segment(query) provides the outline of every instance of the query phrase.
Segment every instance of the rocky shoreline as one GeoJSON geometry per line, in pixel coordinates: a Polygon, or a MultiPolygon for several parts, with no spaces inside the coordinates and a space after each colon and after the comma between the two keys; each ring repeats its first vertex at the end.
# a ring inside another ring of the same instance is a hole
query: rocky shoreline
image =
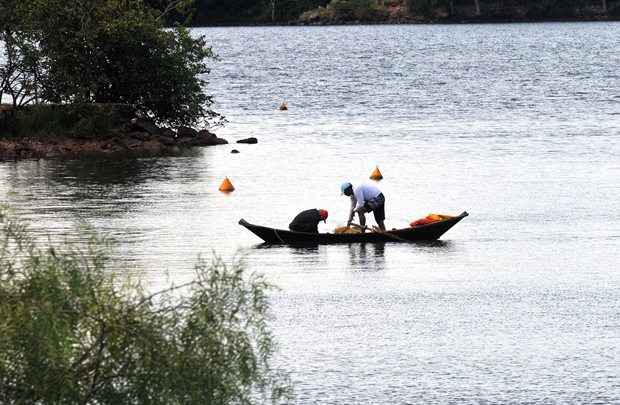
{"type": "Polygon", "coordinates": [[[96,139],[79,139],[71,137],[54,137],[43,139],[37,137],[16,139],[0,139],[0,160],[38,159],[43,158],[77,158],[89,156],[122,156],[143,157],[172,156],[180,154],[187,148],[219,145],[228,143],[225,139],[219,138],[213,134],[207,135],[203,134],[192,137],[152,136],[147,133],[137,132],[126,136],[112,136],[108,138],[96,139]]]}
{"type": "Polygon", "coordinates": [[[154,134],[144,131],[137,131],[121,135],[112,135],[108,137],[93,139],[81,139],[72,137],[60,136],[45,138],[36,137],[28,138],[10,138],[0,139],[0,160],[10,160],[42,158],[75,158],[89,156],[110,156],[114,155],[139,157],[171,156],[181,154],[185,148],[200,147],[227,144],[227,141],[206,130],[198,131],[192,130],[181,134],[179,132],[167,131],[161,134],[154,134]]]}
{"type": "Polygon", "coordinates": [[[162,128],[148,120],[134,117],[115,127],[106,131],[103,135],[77,134],[67,131],[67,135],[45,134],[37,134],[32,136],[0,134],[0,160],[9,160],[51,158],[79,158],[89,156],[124,156],[139,157],[172,156],[177,155],[190,148],[212,146],[228,144],[228,141],[205,129],[199,131],[189,127],[180,127],[175,131],[169,128],[162,128]]]}

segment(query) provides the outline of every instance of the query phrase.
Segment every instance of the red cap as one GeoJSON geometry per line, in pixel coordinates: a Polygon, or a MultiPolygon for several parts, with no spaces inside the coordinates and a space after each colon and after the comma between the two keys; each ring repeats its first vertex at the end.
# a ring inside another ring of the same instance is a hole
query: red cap
{"type": "Polygon", "coordinates": [[[319,212],[321,219],[325,222],[328,217],[328,211],[321,209],[320,208],[319,212]]]}

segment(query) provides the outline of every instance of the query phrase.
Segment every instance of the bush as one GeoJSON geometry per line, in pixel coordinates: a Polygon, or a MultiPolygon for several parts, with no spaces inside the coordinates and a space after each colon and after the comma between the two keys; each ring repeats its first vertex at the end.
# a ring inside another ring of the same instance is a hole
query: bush
{"type": "Polygon", "coordinates": [[[26,227],[8,217],[5,208],[0,213],[0,388],[0,403],[141,404],[203,404],[258,403],[285,398],[289,392],[285,377],[269,366],[275,343],[268,327],[268,302],[266,294],[270,287],[260,276],[246,273],[242,265],[227,267],[218,259],[210,263],[201,260],[196,266],[194,281],[152,294],[147,293],[139,283],[116,278],[107,270],[109,242],[94,236],[83,250],[67,245],[39,247],[31,237],[26,227]]]}
{"type": "Polygon", "coordinates": [[[276,22],[285,22],[298,20],[302,14],[308,10],[319,8],[328,4],[330,0],[276,0],[276,3],[269,3],[269,5],[275,6],[275,8],[267,7],[263,10],[259,19],[263,21],[271,22],[272,12],[276,22]]]}
{"type": "Polygon", "coordinates": [[[376,1],[370,0],[332,0],[327,7],[330,11],[334,20],[341,21],[368,21],[377,19],[379,17],[383,17],[383,13],[380,12],[380,9],[377,5],[376,1]]]}
{"type": "Polygon", "coordinates": [[[82,138],[94,138],[102,136],[108,136],[121,128],[135,116],[135,112],[130,106],[111,104],[71,104],[67,105],[61,104],[39,104],[22,107],[14,112],[10,126],[6,128],[6,133],[1,133],[0,136],[34,136],[38,137],[55,136],[72,136],[82,138]]]}
{"type": "Polygon", "coordinates": [[[330,14],[326,7],[318,7],[318,8],[306,11],[299,16],[299,21],[306,23],[311,23],[324,21],[333,19],[330,14]]]}
{"type": "Polygon", "coordinates": [[[209,72],[207,61],[215,56],[203,36],[193,38],[187,29],[180,27],[165,29],[161,12],[147,6],[140,0],[21,0],[1,0],[16,3],[10,7],[0,7],[5,14],[0,16],[0,39],[9,39],[4,64],[0,64],[0,78],[18,78],[19,89],[12,89],[13,93],[27,89],[33,99],[51,103],[112,103],[131,104],[144,116],[157,122],[175,126],[195,124],[200,121],[220,118],[210,108],[213,98],[207,94],[205,77],[209,72]]]}

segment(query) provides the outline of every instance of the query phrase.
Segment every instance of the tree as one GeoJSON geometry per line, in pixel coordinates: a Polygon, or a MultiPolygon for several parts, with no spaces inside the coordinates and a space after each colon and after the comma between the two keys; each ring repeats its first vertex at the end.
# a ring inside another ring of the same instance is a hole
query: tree
{"type": "Polygon", "coordinates": [[[478,16],[482,15],[481,14],[480,4],[479,0],[474,0],[475,11],[475,15],[478,16]]]}
{"type": "Polygon", "coordinates": [[[429,16],[433,15],[437,8],[442,8],[447,10],[450,16],[454,14],[452,2],[445,0],[411,0],[405,3],[408,9],[412,13],[416,15],[429,16]]]}
{"type": "Polygon", "coordinates": [[[271,10],[271,21],[274,22],[275,22],[276,8],[277,0],[270,0],[271,10]]]}
{"type": "Polygon", "coordinates": [[[37,77],[41,99],[54,103],[120,103],[133,105],[139,113],[158,122],[173,125],[190,125],[200,121],[220,117],[209,108],[213,102],[212,96],[206,94],[205,76],[209,73],[208,60],[215,56],[203,36],[193,38],[188,30],[180,26],[164,30],[165,14],[186,5],[186,1],[163,2],[163,11],[148,7],[140,0],[26,0],[19,2],[21,11],[16,17],[23,32],[30,36],[34,54],[43,74],[37,77]]]}
{"type": "Polygon", "coordinates": [[[160,13],[159,19],[164,19],[165,22],[170,25],[175,25],[175,23],[182,22],[186,24],[190,23],[195,16],[196,12],[198,11],[200,0],[143,0],[146,6],[159,11],[160,13]]]}
{"type": "Polygon", "coordinates": [[[375,0],[332,0],[327,6],[327,10],[331,12],[334,20],[344,21],[365,20],[370,20],[375,18],[380,15],[378,12],[379,8],[375,0]]]}
{"type": "Polygon", "coordinates": [[[22,13],[22,3],[16,0],[1,0],[0,5],[0,46],[3,51],[0,61],[0,103],[5,95],[9,97],[14,108],[27,104],[38,99],[39,87],[39,79],[42,75],[40,63],[36,49],[36,42],[30,33],[24,30],[20,17],[22,13]]]}
{"type": "Polygon", "coordinates": [[[297,20],[303,12],[319,7],[327,5],[330,0],[196,0],[195,5],[196,13],[196,17],[194,21],[199,24],[222,23],[274,22],[283,22],[297,20]]]}
{"type": "Polygon", "coordinates": [[[286,398],[290,390],[285,376],[272,368],[270,362],[275,346],[268,325],[269,304],[266,294],[270,287],[261,276],[246,273],[242,266],[227,267],[219,260],[209,263],[199,260],[193,281],[150,294],[137,283],[115,278],[106,267],[108,260],[107,241],[92,237],[86,249],[65,245],[39,247],[30,236],[27,227],[7,216],[6,208],[0,211],[0,387],[0,402],[8,404],[28,403],[116,404],[250,404],[286,398]]]}

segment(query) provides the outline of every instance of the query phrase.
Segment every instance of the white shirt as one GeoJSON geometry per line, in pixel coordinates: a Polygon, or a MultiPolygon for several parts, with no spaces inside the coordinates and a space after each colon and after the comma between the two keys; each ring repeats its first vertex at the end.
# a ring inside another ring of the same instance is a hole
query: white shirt
{"type": "Polygon", "coordinates": [[[381,192],[377,187],[371,184],[363,184],[357,187],[353,187],[352,204],[355,204],[355,210],[356,210],[364,206],[365,202],[377,197],[381,192]]]}

